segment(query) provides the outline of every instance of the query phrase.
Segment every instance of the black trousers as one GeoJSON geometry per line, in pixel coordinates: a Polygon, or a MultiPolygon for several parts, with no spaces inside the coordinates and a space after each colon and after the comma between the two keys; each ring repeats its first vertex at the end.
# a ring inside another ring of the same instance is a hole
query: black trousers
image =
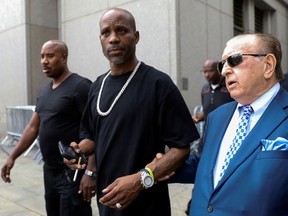
{"type": "Polygon", "coordinates": [[[83,200],[81,194],[78,194],[80,180],[84,172],[79,170],[77,181],[73,182],[74,171],[68,168],[59,169],[51,168],[44,164],[44,182],[45,194],[46,208],[47,216],[78,216],[83,215],[88,216],[92,216],[92,211],[90,203],[83,200]]]}

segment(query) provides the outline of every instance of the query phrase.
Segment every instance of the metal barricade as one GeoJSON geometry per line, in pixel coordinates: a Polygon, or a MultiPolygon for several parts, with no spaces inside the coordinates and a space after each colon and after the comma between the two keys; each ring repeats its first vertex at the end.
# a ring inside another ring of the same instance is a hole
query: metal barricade
{"type": "MultiPolygon", "coordinates": [[[[191,150],[191,152],[198,152],[199,147],[199,143],[200,139],[196,140],[192,143],[190,148],[191,150]]],[[[197,128],[200,135],[200,137],[202,137],[204,129],[204,121],[202,121],[200,122],[195,124],[197,128]]],[[[203,107],[201,106],[196,106],[193,111],[193,115],[197,115],[201,112],[203,111],[203,107]]]]}
{"type": "MultiPolygon", "coordinates": [[[[3,151],[7,152],[4,150],[3,145],[9,140],[8,146],[12,146],[14,142],[19,140],[25,128],[28,124],[29,123],[34,111],[35,111],[35,106],[7,106],[6,109],[6,124],[7,134],[1,142],[0,145],[3,151]]],[[[39,146],[38,139],[36,139],[26,152],[25,151],[24,156],[28,156],[27,155],[31,150],[35,145],[38,149],[34,157],[39,163],[42,158],[39,154],[39,146]],[[39,161],[39,157],[41,158],[39,161]]]]}

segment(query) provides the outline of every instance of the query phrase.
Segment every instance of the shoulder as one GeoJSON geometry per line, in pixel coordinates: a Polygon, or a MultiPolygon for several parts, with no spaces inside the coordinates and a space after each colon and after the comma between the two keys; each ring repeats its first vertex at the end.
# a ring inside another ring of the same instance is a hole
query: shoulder
{"type": "Polygon", "coordinates": [[[140,67],[139,68],[139,79],[141,79],[146,82],[148,82],[151,84],[162,85],[171,86],[175,86],[175,85],[173,81],[170,76],[166,73],[157,69],[152,66],[148,65],[143,62],[142,62],[140,67]]]}
{"type": "Polygon", "coordinates": [[[278,103],[279,104],[281,105],[279,106],[285,107],[286,110],[288,107],[288,93],[285,89],[281,87],[279,91],[276,95],[274,99],[272,100],[278,103]]]}
{"type": "Polygon", "coordinates": [[[74,73],[70,75],[70,80],[76,82],[84,82],[92,84],[90,83],[92,83],[91,80],[90,80],[87,78],[80,75],[76,73],[74,73]]]}
{"type": "Polygon", "coordinates": [[[205,83],[202,87],[203,90],[208,89],[210,89],[210,84],[209,83],[205,83]]]}
{"type": "Polygon", "coordinates": [[[69,84],[75,88],[76,89],[82,88],[87,89],[87,88],[90,89],[92,82],[88,78],[78,75],[80,74],[74,73],[72,74],[71,74],[68,80],[69,80],[69,84]]]}
{"type": "Polygon", "coordinates": [[[226,103],[218,107],[210,113],[208,114],[211,116],[213,116],[218,117],[216,116],[223,118],[222,114],[226,115],[228,112],[233,110],[234,111],[238,103],[236,101],[232,101],[227,103],[226,103]]]}

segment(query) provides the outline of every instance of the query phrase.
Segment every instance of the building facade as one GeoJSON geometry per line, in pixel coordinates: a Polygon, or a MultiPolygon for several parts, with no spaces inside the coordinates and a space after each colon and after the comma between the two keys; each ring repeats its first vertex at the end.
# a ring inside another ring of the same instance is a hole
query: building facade
{"type": "Polygon", "coordinates": [[[2,0],[0,10],[0,45],[1,49],[0,56],[1,61],[0,68],[1,79],[0,92],[0,127],[4,134],[6,121],[5,110],[7,106],[26,105],[34,105],[40,88],[51,80],[41,73],[40,52],[42,44],[46,41],[52,39],[61,39],[67,43],[69,50],[68,64],[71,71],[87,77],[94,81],[96,77],[108,70],[108,62],[103,55],[99,39],[99,29],[98,22],[103,12],[112,7],[120,7],[128,10],[135,16],[137,27],[140,33],[140,40],[137,46],[137,55],[140,60],[157,68],[169,74],[180,90],[186,101],[190,110],[201,103],[200,94],[201,88],[205,80],[200,72],[203,62],[208,58],[220,59],[227,40],[237,34],[244,32],[265,32],[273,34],[281,41],[283,52],[283,70],[288,73],[288,0],[152,0],[87,0],[83,1],[75,0],[2,0]]]}

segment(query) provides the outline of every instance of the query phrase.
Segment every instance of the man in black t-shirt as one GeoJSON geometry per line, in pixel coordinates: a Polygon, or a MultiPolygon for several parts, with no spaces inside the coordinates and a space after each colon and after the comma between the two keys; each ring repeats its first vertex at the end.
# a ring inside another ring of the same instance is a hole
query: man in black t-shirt
{"type": "Polygon", "coordinates": [[[81,216],[79,215],[91,216],[92,214],[90,203],[83,200],[82,196],[78,195],[79,185],[84,172],[80,172],[75,180],[73,179],[74,171],[69,168],[63,163],[63,159],[58,148],[58,142],[61,141],[68,144],[72,141],[79,140],[79,131],[80,123],[86,102],[88,93],[91,85],[91,81],[87,79],[69,71],[67,64],[68,50],[64,42],[56,40],[45,42],[41,50],[41,63],[43,68],[43,72],[47,77],[52,78],[52,82],[50,83],[41,90],[37,98],[36,109],[29,123],[25,129],[17,145],[8,158],[1,171],[1,177],[6,182],[11,182],[10,176],[10,172],[17,158],[26,150],[39,135],[39,141],[44,163],[44,179],[46,210],[48,216],[81,216]]]}
{"type": "MultiPolygon", "coordinates": [[[[85,138],[78,146],[83,152],[90,147],[95,150],[95,156],[90,156],[86,172],[97,177],[97,199],[100,216],[170,216],[171,214],[168,186],[166,182],[154,184],[158,180],[177,168],[187,157],[190,151],[190,143],[199,137],[198,133],[189,111],[180,92],[168,75],[138,60],[135,53],[137,44],[140,38],[135,23],[133,15],[128,11],[118,8],[114,8],[104,13],[100,20],[100,39],[103,53],[109,61],[110,67],[109,72],[99,76],[93,85],[88,97],[88,101],[81,126],[81,138],[85,138]],[[149,165],[158,151],[165,153],[165,146],[169,147],[164,159],[159,163],[149,165]]],[[[80,185],[80,189],[85,197],[89,199],[94,188],[89,187],[88,183],[80,185]]]]}

